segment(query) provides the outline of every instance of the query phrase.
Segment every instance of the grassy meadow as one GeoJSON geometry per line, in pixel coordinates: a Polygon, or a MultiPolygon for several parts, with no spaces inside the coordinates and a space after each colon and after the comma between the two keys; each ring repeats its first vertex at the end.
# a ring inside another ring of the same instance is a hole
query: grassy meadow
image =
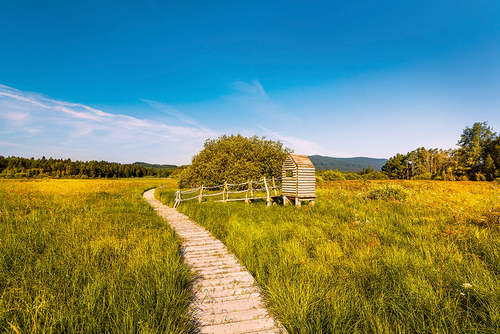
{"type": "MultiPolygon", "coordinates": [[[[253,274],[263,290],[270,309],[291,333],[500,333],[500,187],[495,183],[479,182],[393,181],[345,181],[324,183],[317,190],[318,199],[316,206],[299,208],[279,205],[268,207],[263,203],[245,204],[241,202],[199,204],[194,201],[181,203],[178,209],[191,217],[219,237],[253,274]],[[386,185],[395,183],[402,192],[392,196],[386,185]]],[[[174,199],[173,190],[163,188],[160,200],[171,205],[174,199]]]]}
{"type": "Polygon", "coordinates": [[[36,181],[0,180],[0,332],[19,333],[186,333],[192,329],[188,312],[192,275],[182,261],[179,250],[180,242],[169,227],[142,198],[142,191],[171,181],[161,180],[45,180],[36,181]]]}

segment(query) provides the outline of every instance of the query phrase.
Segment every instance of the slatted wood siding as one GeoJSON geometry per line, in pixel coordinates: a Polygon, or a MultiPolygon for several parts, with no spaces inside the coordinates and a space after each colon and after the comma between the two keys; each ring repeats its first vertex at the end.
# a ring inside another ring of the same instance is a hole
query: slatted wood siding
{"type": "Polygon", "coordinates": [[[310,198],[308,197],[315,197],[315,168],[314,166],[306,155],[293,154],[289,154],[282,168],[282,194],[285,196],[310,198]],[[292,177],[286,177],[287,171],[292,171],[292,177]]]}

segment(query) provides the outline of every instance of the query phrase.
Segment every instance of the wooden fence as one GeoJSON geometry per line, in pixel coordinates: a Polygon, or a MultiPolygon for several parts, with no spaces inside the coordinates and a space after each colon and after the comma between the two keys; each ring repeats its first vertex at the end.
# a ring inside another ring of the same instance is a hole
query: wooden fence
{"type": "Polygon", "coordinates": [[[202,203],[204,197],[214,198],[214,201],[218,202],[241,201],[245,201],[245,203],[249,203],[253,200],[260,199],[266,199],[268,207],[279,197],[278,192],[282,188],[281,183],[281,179],[272,177],[269,181],[265,176],[262,180],[257,181],[250,180],[246,182],[238,184],[230,184],[226,182],[223,184],[215,186],[205,186],[201,185],[200,187],[181,191],[180,189],[176,191],[176,197],[174,207],[175,208],[182,202],[192,200],[198,200],[199,203],[202,203]],[[238,194],[242,197],[237,197],[228,198],[232,194],[238,194]],[[183,195],[191,195],[191,197],[183,198],[183,195]],[[258,192],[265,193],[265,195],[259,196],[258,192]],[[222,196],[222,199],[216,199],[216,196],[222,196]],[[235,190],[230,190],[229,188],[233,188],[235,190]],[[244,197],[241,196],[245,193],[244,197]]]}

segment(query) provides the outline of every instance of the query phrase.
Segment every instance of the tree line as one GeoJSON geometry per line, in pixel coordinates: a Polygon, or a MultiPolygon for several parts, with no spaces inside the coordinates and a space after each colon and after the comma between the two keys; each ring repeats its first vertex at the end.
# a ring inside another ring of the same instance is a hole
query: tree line
{"type": "Polygon", "coordinates": [[[369,166],[365,169],[364,167],[362,171],[356,172],[339,172],[338,169],[325,171],[321,170],[316,170],[316,181],[321,184],[324,181],[334,181],[357,180],[386,180],[390,178],[384,173],[376,171],[369,166]]]}
{"type": "Polygon", "coordinates": [[[14,157],[6,157],[0,156],[0,178],[98,178],[118,178],[141,177],[169,177],[176,169],[168,169],[148,168],[141,164],[125,164],[103,161],[73,161],[70,159],[55,159],[42,157],[42,159],[14,157]]]}
{"type": "Polygon", "coordinates": [[[398,154],[390,158],[382,168],[383,172],[393,179],[423,179],[446,180],[452,181],[457,180],[491,181],[500,178],[500,138],[486,122],[475,122],[472,127],[466,127],[461,135],[460,139],[457,144],[459,148],[446,150],[440,149],[427,149],[422,147],[405,154],[398,154]]]}

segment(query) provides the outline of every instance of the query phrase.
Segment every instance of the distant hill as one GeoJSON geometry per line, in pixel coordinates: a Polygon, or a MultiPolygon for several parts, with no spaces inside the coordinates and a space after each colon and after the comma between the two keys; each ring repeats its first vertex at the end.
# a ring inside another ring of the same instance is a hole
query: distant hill
{"type": "Polygon", "coordinates": [[[148,168],[159,169],[174,169],[178,167],[177,165],[156,164],[151,164],[143,162],[134,162],[133,165],[137,165],[148,168]]]}
{"type": "Polygon", "coordinates": [[[382,165],[383,167],[388,159],[380,159],[364,157],[344,158],[336,158],[317,155],[309,156],[311,161],[318,170],[333,170],[337,169],[341,172],[356,172],[361,171],[365,168],[371,167],[376,171],[381,171],[382,165]]]}

